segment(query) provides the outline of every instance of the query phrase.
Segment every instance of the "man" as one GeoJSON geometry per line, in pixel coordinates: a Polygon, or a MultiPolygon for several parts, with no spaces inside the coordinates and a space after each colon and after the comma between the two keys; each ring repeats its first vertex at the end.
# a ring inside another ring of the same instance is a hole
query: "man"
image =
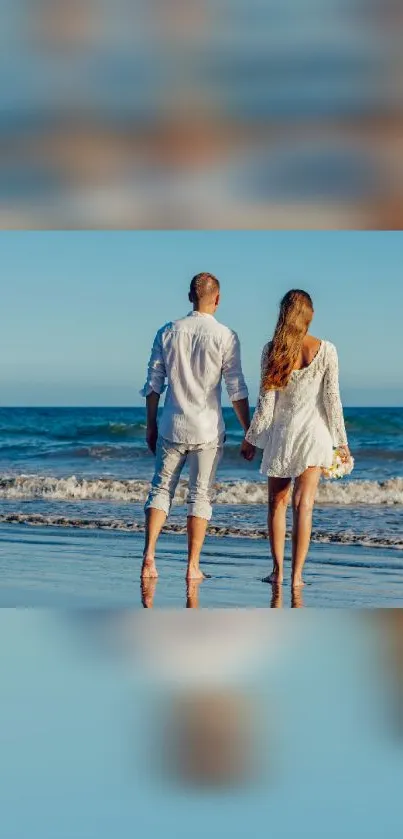
{"type": "MultiPolygon", "coordinates": [[[[221,383],[223,377],[236,414],[245,433],[249,429],[250,413],[247,388],[242,371],[239,340],[236,334],[213,317],[220,303],[220,283],[212,274],[202,273],[193,277],[188,298],[193,305],[193,311],[183,318],[162,327],[156,335],[149,364],[147,382],[141,394],[147,398],[147,444],[156,457],[156,467],[151,489],[145,508],[146,516],[146,533],[142,572],[143,579],[157,577],[155,554],[157,540],[168,515],[181,473],[187,460],[189,464],[188,520],[188,557],[187,580],[204,579],[198,564],[208,524],[212,514],[211,499],[216,470],[222,455],[225,436],[225,429],[221,405],[221,383]],[[161,423],[157,427],[157,414],[160,397],[168,379],[168,387],[161,423]]],[[[252,460],[254,448],[249,446],[243,456],[252,460]]]]}

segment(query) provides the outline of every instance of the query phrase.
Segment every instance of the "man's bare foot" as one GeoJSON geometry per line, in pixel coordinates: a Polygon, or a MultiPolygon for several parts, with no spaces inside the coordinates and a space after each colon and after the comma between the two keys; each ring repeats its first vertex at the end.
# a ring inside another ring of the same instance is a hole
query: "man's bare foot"
{"type": "Polygon", "coordinates": [[[155,559],[153,555],[144,555],[141,573],[141,579],[154,579],[158,578],[158,574],[155,562],[155,559]]]}
{"type": "Polygon", "coordinates": [[[271,584],[280,585],[283,583],[283,574],[276,570],[266,577],[262,579],[262,582],[271,584]]]}
{"type": "Polygon", "coordinates": [[[201,581],[209,578],[209,576],[203,573],[198,566],[189,565],[187,570],[186,579],[187,582],[192,581],[201,581]]]}
{"type": "Polygon", "coordinates": [[[292,579],[292,584],[291,582],[292,588],[300,588],[304,586],[305,584],[301,576],[294,576],[292,579]]]}

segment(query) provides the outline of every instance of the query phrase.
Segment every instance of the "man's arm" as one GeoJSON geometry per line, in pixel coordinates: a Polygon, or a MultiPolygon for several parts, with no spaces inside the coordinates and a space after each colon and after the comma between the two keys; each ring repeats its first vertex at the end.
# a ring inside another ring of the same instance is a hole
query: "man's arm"
{"type": "MultiPolygon", "coordinates": [[[[239,339],[236,333],[232,332],[229,338],[223,354],[223,374],[228,395],[234,406],[236,402],[248,402],[248,390],[242,370],[240,344],[239,339]]],[[[242,421],[236,410],[238,417],[242,425],[242,421]]]]}
{"type": "Polygon", "coordinates": [[[153,391],[152,393],[148,395],[146,399],[147,421],[146,441],[149,448],[154,455],[156,450],[158,435],[157,415],[160,398],[160,394],[153,391]]]}
{"type": "MultiPolygon", "coordinates": [[[[233,408],[245,434],[250,426],[250,410],[247,387],[242,370],[240,343],[236,333],[232,333],[224,355],[223,364],[223,373],[228,394],[232,402],[233,408]]],[[[244,458],[248,460],[252,460],[255,453],[255,448],[249,444],[245,445],[244,441],[241,451],[244,458]]]]}
{"type": "MultiPolygon", "coordinates": [[[[250,426],[250,408],[248,399],[244,399],[233,403],[233,407],[235,412],[244,431],[245,436],[250,426]]],[[[256,451],[256,447],[250,443],[244,438],[241,445],[240,453],[243,458],[249,462],[254,459],[256,451]]]]}
{"type": "Polygon", "coordinates": [[[147,423],[147,430],[146,435],[147,445],[155,455],[158,436],[158,432],[157,417],[160,398],[165,389],[166,372],[162,346],[162,335],[160,329],[155,338],[148,367],[147,380],[141,393],[142,397],[146,397],[147,423]]]}
{"type": "Polygon", "coordinates": [[[242,427],[245,434],[248,430],[250,425],[250,413],[249,398],[244,398],[239,400],[233,401],[232,405],[238,419],[242,427]]]}

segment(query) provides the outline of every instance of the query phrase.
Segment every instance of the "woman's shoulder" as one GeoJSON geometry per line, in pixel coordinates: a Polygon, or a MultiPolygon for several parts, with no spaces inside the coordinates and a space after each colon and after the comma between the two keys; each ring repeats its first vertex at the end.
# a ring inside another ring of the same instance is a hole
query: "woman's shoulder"
{"type": "Polygon", "coordinates": [[[324,339],[308,334],[305,338],[303,342],[303,346],[312,351],[316,353],[325,342],[324,339]]]}
{"type": "Polygon", "coordinates": [[[323,349],[331,351],[335,351],[337,352],[335,344],[328,340],[324,338],[315,337],[313,336],[309,336],[312,342],[311,346],[314,351],[318,351],[323,348],[323,349]]]}
{"type": "Polygon", "coordinates": [[[321,351],[322,359],[322,364],[324,364],[326,368],[330,366],[338,365],[338,354],[336,346],[334,343],[326,339],[322,339],[321,351]]]}
{"type": "Polygon", "coordinates": [[[337,353],[336,345],[332,342],[326,339],[322,339],[322,343],[329,354],[333,354],[337,353]]]}
{"type": "Polygon", "coordinates": [[[271,346],[273,341],[269,341],[264,345],[261,356],[261,367],[263,368],[266,364],[268,360],[269,355],[271,346]]]}
{"type": "Polygon", "coordinates": [[[309,361],[309,366],[311,366],[318,370],[325,368],[337,362],[337,353],[336,346],[329,340],[322,338],[317,338],[313,336],[310,336],[310,345],[308,349],[309,361]]]}

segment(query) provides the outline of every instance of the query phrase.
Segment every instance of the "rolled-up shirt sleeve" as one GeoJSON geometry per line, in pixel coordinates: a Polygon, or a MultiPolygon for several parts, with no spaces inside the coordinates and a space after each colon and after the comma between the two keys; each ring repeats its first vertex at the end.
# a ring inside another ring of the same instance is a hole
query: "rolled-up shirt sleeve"
{"type": "Polygon", "coordinates": [[[154,392],[160,395],[165,391],[166,387],[165,381],[166,377],[166,369],[163,355],[162,336],[163,330],[159,330],[154,341],[148,366],[147,379],[145,384],[139,394],[145,398],[154,392]]]}
{"type": "Polygon", "coordinates": [[[223,365],[223,374],[229,398],[233,402],[248,398],[248,390],[242,370],[240,342],[237,335],[234,331],[230,337],[224,350],[223,365]]]}

